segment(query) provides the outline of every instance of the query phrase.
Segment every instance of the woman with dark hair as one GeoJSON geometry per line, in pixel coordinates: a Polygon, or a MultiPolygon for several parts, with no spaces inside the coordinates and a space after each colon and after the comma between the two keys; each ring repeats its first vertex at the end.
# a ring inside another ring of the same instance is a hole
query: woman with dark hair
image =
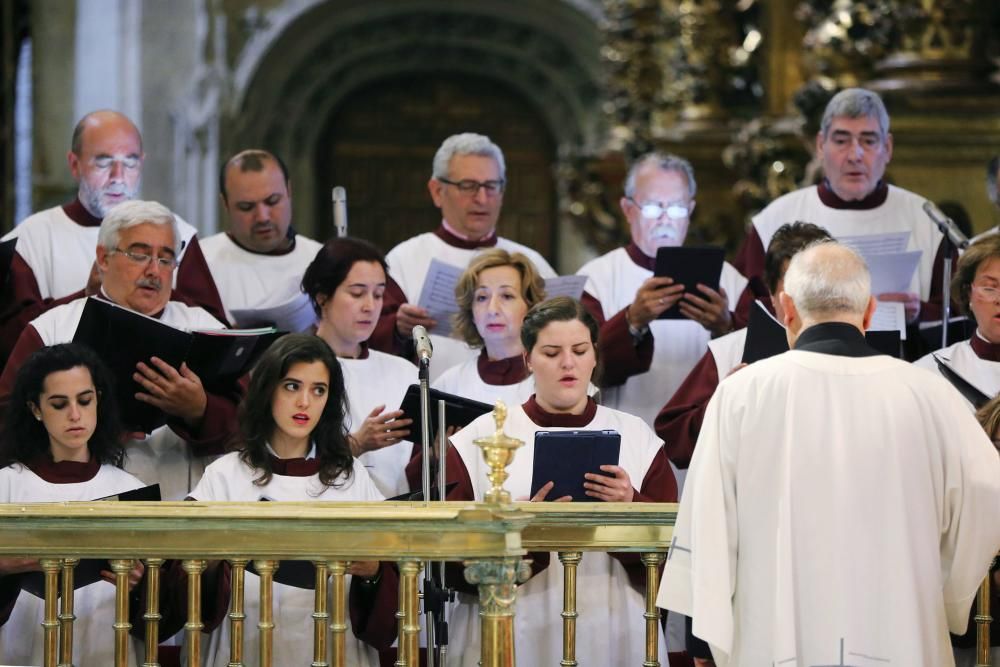
{"type": "Polygon", "coordinates": [[[951,285],[953,297],[961,309],[975,320],[976,330],[968,340],[958,342],[923,357],[916,364],[942,374],[954,384],[972,405],[989,399],[1000,393],[1000,235],[988,235],[971,244],[959,259],[951,285]]]}
{"type": "MultiPolygon", "coordinates": [[[[509,407],[504,432],[525,442],[506,471],[511,475],[505,484],[513,497],[527,500],[531,493],[536,431],[615,430],[621,435],[619,464],[600,466],[604,474],[588,473],[583,481],[588,496],[595,500],[622,502],[676,502],[678,489],[660,441],[645,422],[634,416],[595,404],[587,391],[598,364],[597,351],[598,325],[580,303],[565,296],[536,304],[525,316],[520,332],[528,367],[535,377],[535,394],[522,404],[509,407]]],[[[580,585],[576,604],[580,614],[577,626],[578,654],[587,656],[587,664],[606,665],[642,664],[644,658],[644,579],[642,567],[635,555],[595,553],[587,553],[579,566],[580,585]]],[[[518,589],[518,612],[515,618],[515,636],[520,662],[531,665],[559,665],[562,653],[562,620],[556,610],[562,609],[563,569],[557,558],[544,556],[534,560],[532,578],[518,589]]],[[[494,434],[495,426],[491,414],[478,418],[451,438],[448,465],[449,478],[457,483],[448,500],[482,500],[490,485],[487,466],[474,440],[494,434]]],[[[449,656],[449,665],[476,666],[480,645],[477,597],[463,591],[452,615],[449,656]]],[[[547,482],[530,500],[545,501],[554,484],[547,482]]],[[[667,653],[661,637],[659,651],[663,657],[667,653]]]]}
{"type": "MultiPolygon", "coordinates": [[[[332,351],[320,338],[304,334],[289,334],[279,339],[263,354],[253,370],[246,397],[240,407],[241,441],[237,449],[212,463],[189,498],[201,501],[374,501],[383,499],[364,468],[352,455],[344,424],[346,412],[342,372],[332,351]]],[[[274,638],[274,664],[303,665],[312,661],[312,626],[314,591],[275,583],[273,589],[274,624],[283,629],[274,638]]],[[[225,614],[217,614],[205,651],[205,665],[223,667],[229,663],[229,623],[220,622],[225,614]]],[[[347,640],[348,666],[375,666],[379,663],[375,650],[355,638],[347,640]]],[[[256,575],[247,572],[245,607],[248,618],[259,617],[259,587],[256,575]]],[[[379,563],[373,562],[351,564],[349,574],[366,579],[370,588],[378,587],[379,563]]],[[[256,646],[258,629],[255,622],[244,625],[244,640],[247,646],[256,646]]],[[[225,568],[217,568],[215,576],[225,576],[225,568]]],[[[251,658],[247,666],[258,664],[251,658]]]]}
{"type": "MultiPolygon", "coordinates": [[[[118,416],[109,373],[101,361],[87,348],[72,344],[62,344],[38,349],[19,370],[10,399],[0,452],[0,503],[89,501],[143,487],[139,480],[121,469],[123,457],[118,416]]],[[[0,664],[42,664],[44,601],[20,590],[20,574],[41,570],[37,559],[0,557],[0,664]]],[[[75,628],[73,635],[73,655],[77,664],[113,664],[114,647],[105,630],[114,621],[115,589],[101,581],[77,589],[74,600],[75,628]]],[[[144,571],[140,563],[130,574],[130,584],[135,586],[144,571]]],[[[103,573],[106,580],[114,581],[110,572],[103,573]]]]}
{"type": "Polygon", "coordinates": [[[302,282],[303,291],[309,296],[320,319],[316,333],[335,353],[343,373],[349,410],[345,425],[351,433],[351,450],[367,469],[376,486],[388,498],[407,492],[408,487],[404,472],[412,447],[408,440],[410,419],[403,419],[398,408],[409,385],[417,382],[417,369],[412,363],[402,358],[369,349],[367,343],[378,322],[386,285],[386,265],[382,253],[369,242],[352,238],[337,238],[326,243],[306,270],[302,282]]]}
{"type": "Polygon", "coordinates": [[[534,393],[534,382],[527,370],[520,336],[523,319],[528,310],[545,298],[544,281],[531,261],[521,253],[496,248],[484,251],[473,259],[460,278],[454,291],[460,311],[454,316],[455,331],[471,348],[482,348],[479,355],[447,370],[435,380],[433,386],[446,392],[489,403],[499,399],[511,404],[521,404],[534,393]]]}

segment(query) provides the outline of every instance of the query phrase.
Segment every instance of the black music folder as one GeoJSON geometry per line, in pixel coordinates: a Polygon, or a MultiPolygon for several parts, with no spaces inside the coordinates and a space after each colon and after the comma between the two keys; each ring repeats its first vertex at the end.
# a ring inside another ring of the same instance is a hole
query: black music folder
{"type": "MultiPolygon", "coordinates": [[[[724,248],[716,246],[707,246],[703,247],[660,247],[657,252],[654,276],[666,276],[672,278],[674,282],[685,285],[685,293],[690,293],[701,298],[705,298],[704,294],[696,288],[698,283],[703,284],[717,291],[719,290],[721,276],[725,255],[724,248]]],[[[687,319],[680,311],[678,302],[661,314],[658,319],[687,319]]]]}
{"type": "MultiPolygon", "coordinates": [[[[438,400],[446,401],[445,421],[447,426],[453,426],[457,428],[465,427],[476,418],[493,410],[491,405],[431,388],[429,392],[430,432],[432,438],[438,431],[438,400]]],[[[414,421],[409,427],[410,433],[409,440],[413,442],[420,442],[422,437],[422,422],[420,406],[420,388],[418,384],[412,384],[408,388],[400,405],[399,409],[404,412],[403,418],[409,418],[414,421]]]]}
{"type": "MultiPolygon", "coordinates": [[[[101,571],[112,571],[108,559],[81,559],[75,567],[73,580],[74,591],[101,580],[101,571]]],[[[99,501],[161,501],[161,496],[159,484],[155,484],[114,495],[95,499],[99,501]]],[[[22,573],[20,581],[21,589],[44,600],[45,590],[45,576],[42,571],[22,573]]]]}
{"type": "Polygon", "coordinates": [[[785,328],[766,308],[758,299],[751,307],[748,323],[743,355],[741,361],[748,364],[788,351],[788,345],[785,328]]]}
{"type": "Polygon", "coordinates": [[[91,298],[87,302],[72,341],[92,348],[109,367],[114,377],[122,420],[128,430],[149,433],[166,423],[166,415],[156,407],[136,400],[135,393],[144,389],[132,379],[139,361],[149,364],[151,356],[156,356],[177,369],[185,360],[193,372],[198,375],[207,391],[222,391],[247,372],[259,356],[279,335],[273,328],[246,330],[209,330],[188,332],[175,328],[160,321],[101,299],[91,298]]]}
{"type": "Polygon", "coordinates": [[[547,495],[547,499],[553,500],[570,495],[574,501],[594,502],[599,500],[586,495],[584,485],[586,473],[610,475],[600,470],[600,465],[618,465],[621,437],[615,430],[581,430],[577,431],[538,431],[535,435],[533,472],[531,486],[531,498],[549,481],[554,482],[554,486],[547,495]]]}
{"type": "Polygon", "coordinates": [[[3,288],[7,283],[16,247],[17,239],[15,238],[0,243],[0,288],[3,288]]]}

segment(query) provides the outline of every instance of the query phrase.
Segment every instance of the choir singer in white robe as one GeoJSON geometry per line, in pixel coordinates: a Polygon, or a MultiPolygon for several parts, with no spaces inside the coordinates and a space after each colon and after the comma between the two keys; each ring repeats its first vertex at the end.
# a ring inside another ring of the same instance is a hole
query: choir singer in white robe
{"type": "Polygon", "coordinates": [[[867,266],[853,251],[834,243],[822,243],[792,258],[780,295],[791,351],[752,365],[722,381],[708,407],[692,463],[657,604],[693,617],[693,634],[709,642],[717,665],[954,665],[947,631],[965,632],[970,605],[1000,543],[1000,458],[958,393],[944,380],[867,348],[862,335],[874,309],[867,266]]]}

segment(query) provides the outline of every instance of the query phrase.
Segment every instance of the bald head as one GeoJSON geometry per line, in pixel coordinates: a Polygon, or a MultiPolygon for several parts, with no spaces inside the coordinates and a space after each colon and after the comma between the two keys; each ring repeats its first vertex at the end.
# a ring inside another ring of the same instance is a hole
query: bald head
{"type": "Polygon", "coordinates": [[[129,118],[115,111],[103,110],[90,113],[81,119],[74,130],[71,149],[66,157],[72,174],[78,184],[78,197],[90,214],[102,220],[116,204],[134,199],[138,193],[143,157],[141,134],[129,118]]]}
{"type": "Polygon", "coordinates": [[[785,323],[789,330],[790,338],[793,332],[796,338],[800,330],[814,324],[837,321],[853,324],[863,331],[868,325],[875,303],[871,296],[871,282],[869,270],[862,257],[853,250],[841,244],[827,241],[814,244],[797,254],[791,259],[784,277],[783,291],[779,298],[785,311],[785,323]]]}
{"type": "Polygon", "coordinates": [[[142,141],[140,131],[129,118],[123,114],[112,110],[98,110],[85,115],[76,125],[73,132],[71,142],[71,151],[79,156],[84,149],[85,131],[90,130],[112,129],[132,133],[138,142],[140,154],[142,150],[142,141]]]}

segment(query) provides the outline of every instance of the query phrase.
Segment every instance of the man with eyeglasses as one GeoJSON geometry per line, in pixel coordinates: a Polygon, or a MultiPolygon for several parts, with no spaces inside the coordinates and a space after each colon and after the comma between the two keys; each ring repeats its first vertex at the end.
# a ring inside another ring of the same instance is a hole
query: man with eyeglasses
{"type": "Polygon", "coordinates": [[[434,349],[432,376],[436,377],[446,369],[464,361],[474,353],[464,342],[434,334],[435,323],[427,311],[414,303],[421,291],[433,258],[463,270],[481,249],[495,247],[524,254],[532,261],[543,278],[555,277],[556,273],[539,252],[498,235],[496,229],[502,205],[505,186],[505,162],[502,150],[485,135],[464,133],[448,137],[436,152],[428,187],[432,201],[442,212],[442,224],[432,232],[420,234],[396,246],[386,256],[391,279],[385,294],[382,316],[370,343],[374,349],[401,354],[407,349],[414,326],[423,325],[431,333],[434,349]]]}
{"type": "MultiPolygon", "coordinates": [[[[101,222],[96,249],[96,262],[102,283],[95,297],[80,297],[46,311],[24,328],[0,378],[0,408],[5,407],[20,367],[39,348],[72,341],[88,298],[102,299],[183,330],[225,329],[225,325],[200,307],[192,307],[171,299],[171,286],[180,250],[176,219],[167,208],[155,202],[134,200],[115,206],[101,222]]],[[[182,499],[198,479],[207,461],[203,455],[220,453],[236,427],[236,408],[243,391],[236,383],[223,394],[207,392],[200,380],[185,364],[178,369],[155,357],[137,365],[133,378],[138,385],[136,398],[159,408],[168,415],[167,425],[149,434],[134,434],[126,449],[126,469],[148,484],[160,483],[163,499],[182,499]]]]}
{"type": "MultiPolygon", "coordinates": [[[[826,229],[836,238],[904,232],[909,234],[907,249],[923,251],[909,292],[875,295],[879,301],[903,302],[907,322],[940,320],[943,261],[942,235],[922,209],[925,198],[885,182],[885,171],[893,152],[893,139],[889,129],[890,119],[881,98],[874,92],[859,88],[848,88],[835,95],[825,109],[816,139],[816,150],[825,176],[819,185],[800,189],[778,198],[753,218],[752,226],[733,264],[748,278],[760,277],[763,272],[765,249],[775,231],[783,224],[794,221],[810,222],[826,229]]],[[[752,300],[742,300],[737,318],[745,322],[752,300]]]]}
{"type": "MultiPolygon", "coordinates": [[[[94,249],[102,219],[116,206],[137,197],[144,157],[141,135],[131,120],[116,111],[102,110],[85,115],[76,125],[67,157],[69,168],[78,185],[77,196],[72,202],[32,214],[2,239],[18,239],[6,289],[0,297],[0,360],[6,359],[23,328],[47,309],[85,293],[94,293],[100,284],[94,265],[94,249]]],[[[189,304],[203,307],[217,318],[225,319],[225,312],[198,242],[195,228],[178,218],[179,241],[178,268],[174,276],[174,298],[189,304]]]]}
{"type": "Polygon", "coordinates": [[[606,405],[641,417],[652,427],[658,411],[703,354],[711,337],[727,333],[732,327],[731,311],[746,282],[729,263],[724,264],[719,293],[705,285],[694,286],[700,294],[684,293],[685,285],[675,284],[671,277],[655,277],[653,273],[658,248],[684,245],[695,204],[696,182],[691,164],[676,155],[651,153],[636,160],[629,169],[620,205],[628,223],[632,240],[627,246],[612,251],[585,264],[577,273],[588,277],[587,291],[601,303],[605,321],[600,335],[604,339],[619,339],[619,348],[639,346],[648,340],[652,343],[651,362],[647,372],[632,376],[619,386],[604,389],[603,396],[606,405]],[[658,320],[659,315],[678,302],[686,320],[658,320]]]}

